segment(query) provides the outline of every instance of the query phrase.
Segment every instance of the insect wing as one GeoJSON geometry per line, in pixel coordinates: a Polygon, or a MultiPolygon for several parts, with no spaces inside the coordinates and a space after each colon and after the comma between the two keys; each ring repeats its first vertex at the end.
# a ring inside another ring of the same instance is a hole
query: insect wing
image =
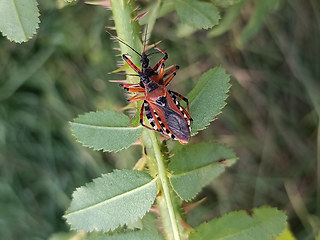
{"type": "Polygon", "coordinates": [[[184,143],[190,142],[189,141],[190,137],[190,133],[189,126],[184,118],[176,112],[170,109],[167,108],[163,111],[165,111],[165,113],[167,124],[169,127],[171,131],[175,136],[177,139],[184,143]]]}

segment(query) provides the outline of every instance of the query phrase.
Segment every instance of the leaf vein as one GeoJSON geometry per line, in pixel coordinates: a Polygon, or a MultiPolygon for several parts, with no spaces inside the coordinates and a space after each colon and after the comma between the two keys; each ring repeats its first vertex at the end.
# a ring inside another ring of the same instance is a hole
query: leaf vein
{"type": "Polygon", "coordinates": [[[87,207],[79,209],[68,214],[66,214],[66,216],[70,216],[77,213],[90,209],[94,208],[107,202],[111,202],[120,198],[124,195],[130,194],[138,190],[145,188],[150,185],[154,183],[153,182],[157,181],[158,178],[157,177],[155,178],[149,182],[139,187],[135,188],[131,190],[118,195],[100,202],[87,207]]]}
{"type": "Polygon", "coordinates": [[[91,128],[104,129],[115,129],[120,130],[118,129],[123,130],[131,130],[140,128],[143,126],[133,127],[128,126],[124,127],[118,127],[104,126],[100,126],[87,124],[81,123],[72,122],[72,123],[70,124],[75,125],[91,128]]]}
{"type": "Polygon", "coordinates": [[[18,12],[15,2],[15,0],[10,1],[12,2],[16,15],[16,16],[18,20],[18,22],[20,26],[22,31],[25,38],[26,40],[27,38],[27,37],[23,26],[19,15],[18,12]]]}
{"type": "MultiPolygon", "coordinates": [[[[183,176],[194,173],[195,172],[200,171],[204,169],[208,168],[217,164],[224,164],[219,162],[215,161],[217,162],[214,162],[202,167],[194,169],[190,171],[185,172],[177,174],[171,174],[169,173],[168,175],[170,179],[171,177],[171,179],[183,176]]],[[[228,161],[237,160],[238,158],[236,157],[234,158],[226,159],[226,161],[228,161]]]]}

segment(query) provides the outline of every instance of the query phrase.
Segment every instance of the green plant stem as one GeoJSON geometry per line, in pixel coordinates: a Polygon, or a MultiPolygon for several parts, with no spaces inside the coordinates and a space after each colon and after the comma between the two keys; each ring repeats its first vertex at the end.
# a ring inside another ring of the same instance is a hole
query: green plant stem
{"type": "Polygon", "coordinates": [[[170,192],[169,184],[167,176],[167,172],[165,166],[160,149],[159,145],[154,132],[150,131],[148,131],[153,147],[155,156],[157,163],[158,169],[158,173],[160,180],[164,197],[169,215],[171,226],[173,233],[174,239],[177,240],[181,240],[180,236],[179,229],[177,221],[176,214],[174,210],[173,203],[170,192]]]}
{"type": "MultiPolygon", "coordinates": [[[[140,51],[141,47],[140,32],[140,27],[137,21],[132,20],[136,15],[135,10],[134,12],[135,6],[134,1],[120,0],[111,0],[111,6],[115,25],[117,34],[118,37],[134,49],[140,51]]],[[[120,43],[119,45],[122,54],[130,54],[132,62],[136,64],[140,63],[140,57],[126,45],[120,43]]],[[[135,83],[140,80],[137,77],[128,75],[126,80],[130,83],[135,83]]],[[[136,74],[131,68],[127,68],[127,73],[131,73],[136,74]]]]}
{"type": "MultiPolygon", "coordinates": [[[[150,174],[154,177],[159,176],[160,182],[159,186],[162,191],[162,195],[157,198],[157,203],[160,213],[161,220],[164,227],[165,235],[168,240],[179,240],[181,239],[179,231],[179,220],[176,218],[180,215],[175,209],[173,203],[167,176],[167,172],[156,136],[154,132],[149,130],[145,130],[142,135],[141,142],[142,147],[147,149],[148,157],[147,163],[150,170],[150,174]]],[[[111,4],[113,16],[118,37],[128,44],[130,46],[139,51],[141,48],[141,42],[139,34],[140,29],[138,23],[132,19],[136,16],[134,1],[118,0],[111,0],[111,4]]],[[[121,54],[130,54],[132,57],[131,61],[139,66],[140,61],[139,56],[129,48],[123,44],[120,44],[121,54]]],[[[127,79],[129,83],[137,82],[140,78],[127,76],[127,79]]],[[[131,124],[139,124],[139,115],[138,112],[131,122],[131,124]]],[[[133,70],[129,68],[126,73],[132,73],[133,70]]],[[[137,108],[140,109],[141,105],[137,103],[137,108]]]]}
{"type": "MultiPolygon", "coordinates": [[[[138,66],[140,62],[140,56],[127,46],[130,46],[140,52],[141,47],[140,32],[140,27],[137,21],[132,20],[136,17],[135,5],[135,1],[119,0],[111,0],[110,2],[115,25],[117,34],[118,37],[128,45],[118,43],[122,54],[128,54],[132,57],[131,61],[138,66]]],[[[137,74],[134,70],[129,67],[126,69],[127,75],[127,83],[138,83],[140,78],[136,76],[132,76],[129,74],[137,74]]],[[[131,126],[139,126],[139,115],[137,111],[134,118],[131,121],[131,126]]],[[[142,108],[141,107],[141,103],[134,102],[134,106],[138,109],[142,108]]]]}

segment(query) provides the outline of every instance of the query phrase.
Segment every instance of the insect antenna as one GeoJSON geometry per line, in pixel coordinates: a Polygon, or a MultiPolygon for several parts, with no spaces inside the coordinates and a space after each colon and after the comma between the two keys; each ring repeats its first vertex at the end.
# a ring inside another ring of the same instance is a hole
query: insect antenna
{"type": "Polygon", "coordinates": [[[162,52],[153,52],[146,55],[149,56],[155,54],[160,54],[162,52]]]}
{"type": "Polygon", "coordinates": [[[118,37],[113,35],[108,31],[106,31],[111,37],[111,38],[116,40],[120,42],[128,47],[137,54],[141,57],[143,56],[133,48],[123,40],[118,37]]]}
{"type": "Polygon", "coordinates": [[[145,53],[145,49],[147,42],[147,34],[148,24],[146,24],[146,28],[145,33],[143,47],[143,53],[145,53]]]}

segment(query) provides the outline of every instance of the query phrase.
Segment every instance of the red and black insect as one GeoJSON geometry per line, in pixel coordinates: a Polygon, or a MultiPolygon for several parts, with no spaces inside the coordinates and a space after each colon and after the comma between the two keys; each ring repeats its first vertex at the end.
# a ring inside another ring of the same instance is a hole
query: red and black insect
{"type": "Polygon", "coordinates": [[[189,113],[189,106],[188,99],[176,92],[168,90],[167,85],[171,82],[180,66],[176,66],[166,72],[165,71],[165,62],[169,55],[163,50],[155,46],[152,47],[164,54],[162,58],[152,69],[149,65],[148,55],[145,53],[145,49],[141,54],[119,39],[118,40],[126,45],[141,57],[140,63],[142,67],[140,70],[124,53],[123,58],[132,69],[137,73],[140,78],[140,82],[137,84],[120,84],[120,87],[130,92],[138,93],[127,101],[133,102],[143,100],[144,100],[140,113],[140,124],[149,129],[157,131],[167,136],[177,140],[182,144],[188,143],[190,138],[190,123],[193,121],[189,113]],[[149,122],[153,129],[147,126],[143,122],[143,113],[144,111],[149,122]],[[178,100],[179,98],[186,102],[188,111],[181,106],[178,100]]]}

